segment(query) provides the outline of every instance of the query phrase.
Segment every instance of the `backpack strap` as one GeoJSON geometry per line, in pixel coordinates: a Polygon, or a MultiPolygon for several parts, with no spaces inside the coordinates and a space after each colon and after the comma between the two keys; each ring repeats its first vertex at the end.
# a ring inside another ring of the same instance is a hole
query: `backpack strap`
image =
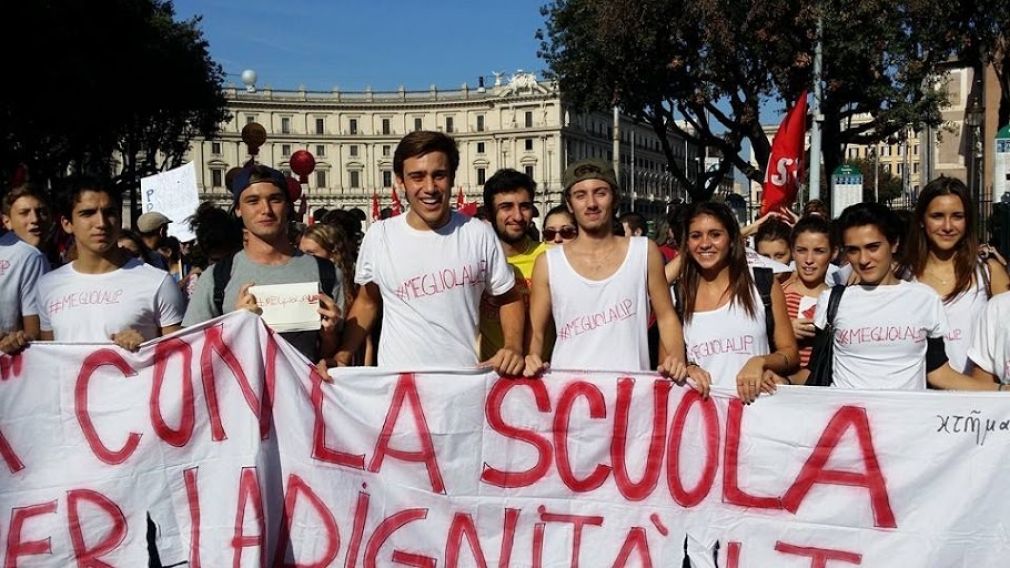
{"type": "Polygon", "coordinates": [[[769,352],[773,353],[777,350],[775,344],[774,339],[775,323],[772,305],[772,288],[774,281],[774,273],[771,268],[759,267],[754,267],[753,270],[755,285],[757,287],[765,312],[765,323],[769,346],[769,352]]]}
{"type": "Polygon", "coordinates": [[[228,255],[223,258],[213,266],[213,280],[214,284],[213,301],[217,316],[224,315],[223,307],[226,288],[231,278],[234,259],[234,255],[228,255]]]}
{"type": "Polygon", "coordinates": [[[320,283],[321,291],[329,296],[332,292],[336,284],[336,269],[334,264],[330,261],[326,259],[318,257],[313,257],[317,262],[320,279],[320,283]]]}
{"type": "Polygon", "coordinates": [[[837,285],[832,288],[829,298],[826,315],[826,329],[832,329],[835,318],[837,313],[841,298],[846,289],[846,285],[837,285]]]}

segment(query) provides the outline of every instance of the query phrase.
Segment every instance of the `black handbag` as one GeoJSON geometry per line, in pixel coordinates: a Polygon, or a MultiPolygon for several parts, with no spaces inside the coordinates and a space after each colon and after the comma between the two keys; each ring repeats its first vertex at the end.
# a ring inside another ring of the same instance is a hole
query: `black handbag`
{"type": "Polygon", "coordinates": [[[842,285],[837,285],[832,288],[829,298],[826,316],[826,327],[822,330],[818,330],[815,336],[811,357],[807,367],[810,373],[805,384],[809,386],[831,386],[833,379],[834,321],[840,301],[846,287],[842,285]]]}

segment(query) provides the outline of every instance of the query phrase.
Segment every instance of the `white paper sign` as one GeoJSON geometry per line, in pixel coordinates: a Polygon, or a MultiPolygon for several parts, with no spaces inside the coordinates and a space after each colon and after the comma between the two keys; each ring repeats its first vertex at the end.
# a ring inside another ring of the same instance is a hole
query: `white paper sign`
{"type": "Polygon", "coordinates": [[[158,211],[173,221],[168,227],[168,234],[184,242],[196,239],[185,220],[194,214],[200,204],[194,162],[176,168],[153,176],[141,178],[142,212],[158,211]]]}
{"type": "Polygon", "coordinates": [[[311,331],[320,329],[320,316],[318,311],[318,282],[301,283],[253,286],[248,290],[256,299],[258,305],[262,310],[262,317],[268,326],[279,332],[311,331]]]}

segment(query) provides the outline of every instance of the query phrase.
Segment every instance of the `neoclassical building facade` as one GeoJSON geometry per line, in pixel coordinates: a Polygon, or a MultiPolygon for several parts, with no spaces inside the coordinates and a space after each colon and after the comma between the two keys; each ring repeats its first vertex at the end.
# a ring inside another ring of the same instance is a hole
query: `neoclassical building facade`
{"type": "MultiPolygon", "coordinates": [[[[381,207],[388,206],[394,181],[392,158],[399,138],[414,130],[438,130],[453,136],[461,152],[453,199],[461,186],[468,201],[480,201],[485,180],[500,168],[508,167],[527,172],[538,184],[537,206],[544,210],[561,202],[561,177],[567,163],[592,156],[615,162],[624,191],[622,210],[634,209],[651,217],[662,215],[668,202],[684,193],[665,170],[666,159],[653,129],[620,114],[615,138],[614,116],[604,113],[575,114],[565,107],[555,83],[537,80],[534,74],[518,72],[506,80],[497,77],[494,86],[445,90],[432,86],[428,91],[360,92],[279,91],[268,88],[253,91],[231,87],[225,89],[232,117],[215,139],[195,140],[187,158],[197,164],[197,180],[202,200],[231,201],[224,182],[227,170],[243,164],[251,157],[241,138],[241,129],[251,121],[265,126],[268,141],[258,150],[257,161],[288,172],[290,155],[305,148],[315,157],[316,167],[303,189],[311,208],[357,208],[369,213],[373,191],[379,194],[381,207]]],[[[676,155],[692,168],[701,167],[698,150],[670,134],[670,143],[676,155]]]]}

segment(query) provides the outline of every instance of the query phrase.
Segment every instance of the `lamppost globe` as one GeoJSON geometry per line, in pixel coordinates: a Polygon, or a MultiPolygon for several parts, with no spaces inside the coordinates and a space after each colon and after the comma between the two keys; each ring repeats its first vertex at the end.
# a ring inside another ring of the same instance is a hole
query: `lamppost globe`
{"type": "Polygon", "coordinates": [[[253,93],[257,91],[255,85],[257,79],[257,75],[255,71],[251,69],[247,69],[242,72],[241,77],[242,82],[245,84],[247,92],[253,93]]]}

